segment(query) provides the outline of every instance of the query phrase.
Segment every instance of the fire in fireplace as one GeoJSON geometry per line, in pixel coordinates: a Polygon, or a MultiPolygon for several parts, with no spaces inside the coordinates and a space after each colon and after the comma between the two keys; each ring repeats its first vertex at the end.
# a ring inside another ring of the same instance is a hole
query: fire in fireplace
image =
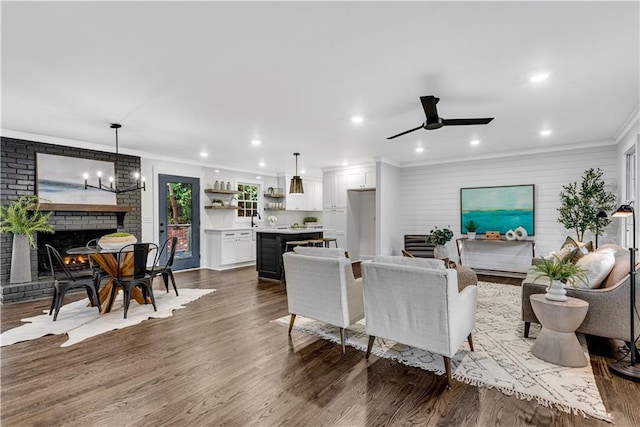
{"type": "Polygon", "coordinates": [[[90,240],[99,238],[104,235],[116,232],[115,229],[96,229],[92,230],[65,230],[57,231],[53,234],[43,233],[38,233],[37,237],[38,247],[38,276],[50,276],[50,267],[45,244],[49,244],[57,249],[63,257],[63,262],[72,270],[77,270],[89,268],[89,261],[87,257],[83,255],[67,255],[66,251],[72,248],[77,247],[85,246],[90,240]]]}

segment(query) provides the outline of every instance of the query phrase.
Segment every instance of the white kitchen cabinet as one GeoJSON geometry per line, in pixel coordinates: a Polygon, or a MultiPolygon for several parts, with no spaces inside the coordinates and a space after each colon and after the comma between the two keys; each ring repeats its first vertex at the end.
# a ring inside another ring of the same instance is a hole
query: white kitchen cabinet
{"type": "Polygon", "coordinates": [[[239,264],[243,265],[255,261],[255,255],[253,249],[254,242],[252,238],[252,230],[248,228],[244,229],[221,229],[205,230],[205,234],[207,242],[207,249],[212,268],[217,269],[222,269],[234,267],[239,264]]]}
{"type": "Polygon", "coordinates": [[[347,233],[346,235],[347,220],[346,209],[325,209],[323,212],[323,217],[324,237],[335,237],[337,240],[338,247],[347,249],[347,233]]]}
{"type": "Polygon", "coordinates": [[[347,176],[346,180],[347,190],[374,189],[376,186],[376,172],[375,167],[368,167],[364,168],[360,168],[352,169],[347,170],[346,175],[347,176]]]}
{"type": "Polygon", "coordinates": [[[293,195],[287,194],[286,199],[286,206],[287,210],[308,211],[318,211],[322,210],[322,203],[323,185],[321,182],[308,179],[303,179],[304,194],[300,195],[293,195]]]}
{"type": "Polygon", "coordinates": [[[323,205],[324,209],[342,209],[346,208],[347,194],[346,192],[347,188],[347,181],[346,183],[347,176],[345,171],[333,171],[323,173],[323,205]]]}

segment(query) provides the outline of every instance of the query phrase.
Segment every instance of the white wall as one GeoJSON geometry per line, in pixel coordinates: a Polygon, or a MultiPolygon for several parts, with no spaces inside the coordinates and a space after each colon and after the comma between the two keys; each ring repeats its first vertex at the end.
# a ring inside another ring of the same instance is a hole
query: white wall
{"type": "MultiPolygon", "coordinates": [[[[400,169],[398,185],[392,190],[398,194],[397,211],[397,233],[393,250],[398,251],[402,248],[404,234],[426,234],[436,226],[441,228],[450,226],[456,236],[448,245],[451,256],[457,253],[455,238],[461,237],[460,218],[460,188],[489,186],[535,184],[535,226],[536,256],[544,255],[560,247],[567,235],[575,237],[575,232],[566,230],[557,222],[560,190],[562,186],[574,181],[580,181],[584,171],[589,168],[601,168],[609,190],[617,194],[618,178],[617,152],[615,144],[601,147],[496,159],[432,165],[400,169]]],[[[600,239],[600,243],[617,240],[615,228],[600,239]]],[[[584,240],[591,240],[593,236],[586,234],[584,240]]],[[[381,200],[387,191],[380,191],[381,200]]],[[[386,237],[387,242],[391,241],[391,237],[386,237]]],[[[383,206],[390,203],[382,201],[383,206]]],[[[386,226],[388,222],[380,220],[386,226]]],[[[618,226],[613,222],[612,227],[618,226]]]]}
{"type": "Polygon", "coordinates": [[[403,245],[403,235],[401,225],[401,209],[399,208],[401,183],[401,170],[397,167],[389,164],[383,161],[376,161],[376,255],[399,255],[403,245]]]}

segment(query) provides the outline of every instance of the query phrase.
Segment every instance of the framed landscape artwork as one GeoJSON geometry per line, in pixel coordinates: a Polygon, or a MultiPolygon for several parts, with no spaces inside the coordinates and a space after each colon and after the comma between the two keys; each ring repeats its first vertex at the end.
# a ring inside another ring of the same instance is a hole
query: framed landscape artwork
{"type": "Polygon", "coordinates": [[[535,235],[535,185],[522,185],[487,187],[461,188],[460,192],[461,214],[461,233],[468,233],[465,224],[472,219],[478,226],[475,232],[482,233],[489,231],[498,231],[502,234],[521,226],[526,230],[528,235],[535,235]]]}
{"type": "Polygon", "coordinates": [[[97,185],[97,172],[101,171],[104,177],[114,176],[114,162],[36,153],[36,183],[37,195],[41,198],[43,203],[68,204],[117,205],[116,193],[89,188],[85,190],[83,174],[88,173],[93,180],[92,185],[97,185]]]}

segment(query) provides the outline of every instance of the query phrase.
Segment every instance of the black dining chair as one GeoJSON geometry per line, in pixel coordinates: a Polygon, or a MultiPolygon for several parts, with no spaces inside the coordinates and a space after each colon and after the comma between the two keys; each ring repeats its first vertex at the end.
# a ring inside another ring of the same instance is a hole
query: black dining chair
{"type": "Polygon", "coordinates": [[[152,256],[154,267],[157,263],[158,247],[155,243],[136,243],[124,246],[117,254],[118,266],[118,273],[117,277],[113,278],[113,285],[111,291],[111,296],[109,305],[107,312],[111,310],[119,286],[123,291],[124,318],[127,319],[127,314],[130,304],[132,290],[136,287],[140,288],[145,301],[150,298],[155,312],[157,309],[152,287],[152,282],[154,275],[154,269],[148,270],[146,266],[148,258],[152,256]],[[131,275],[123,275],[124,266],[127,261],[127,254],[133,251],[133,270],[131,275]]]}
{"type": "MultiPolygon", "coordinates": [[[[90,268],[92,272],[94,280],[96,284],[96,289],[100,290],[99,289],[103,278],[108,278],[109,274],[99,265],[95,263],[90,255],[87,255],[89,263],[90,268]]],[[[88,249],[95,250],[99,249],[98,243],[98,239],[92,239],[84,246],[88,249]]]]}
{"type": "Polygon", "coordinates": [[[85,288],[90,302],[98,307],[99,314],[101,307],[98,291],[92,273],[87,270],[79,272],[74,272],[70,271],[59,252],[53,246],[45,244],[47,252],[51,274],[53,281],[54,292],[49,314],[50,315],[55,311],[53,321],[56,321],[59,312],[62,305],[65,293],[70,289],[85,288]]]}
{"type": "Polygon", "coordinates": [[[178,292],[173,274],[172,267],[174,260],[178,239],[178,238],[174,236],[167,239],[162,246],[158,258],[158,264],[165,253],[167,256],[167,262],[163,265],[156,265],[153,269],[153,277],[163,276],[162,277],[167,293],[169,292],[169,287],[168,282],[170,277],[176,296],[178,296],[178,292]]]}

